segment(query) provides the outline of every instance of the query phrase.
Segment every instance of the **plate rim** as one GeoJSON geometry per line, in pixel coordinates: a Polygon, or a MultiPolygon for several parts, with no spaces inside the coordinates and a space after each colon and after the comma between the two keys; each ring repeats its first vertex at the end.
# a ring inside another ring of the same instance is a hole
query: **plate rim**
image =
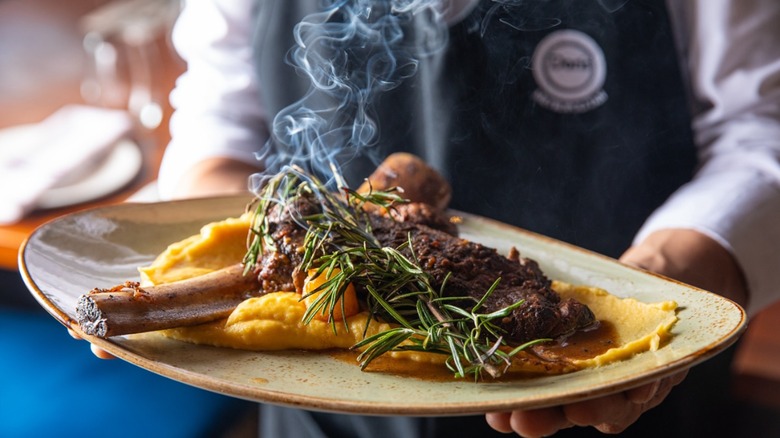
{"type": "MultiPolygon", "coordinates": [[[[562,246],[609,263],[617,263],[633,271],[679,285],[697,293],[711,294],[717,300],[729,305],[739,313],[739,321],[726,333],[695,352],[665,363],[652,370],[615,383],[580,393],[566,393],[553,398],[515,397],[482,403],[472,402],[445,402],[423,406],[359,402],[299,394],[287,393],[255,387],[245,383],[229,382],[149,358],[132,350],[118,340],[98,338],[84,334],[73,319],[53,302],[37,285],[25,259],[29,244],[40,232],[74,215],[100,213],[106,210],[116,214],[119,210],[137,208],[143,206],[201,203],[207,204],[218,201],[247,203],[252,198],[248,195],[235,195],[146,203],[126,203],[81,210],[52,220],[38,227],[23,243],[19,252],[19,269],[25,283],[35,298],[55,319],[87,340],[121,359],[154,373],[194,386],[214,392],[248,400],[320,411],[377,415],[447,416],[543,407],[584,400],[629,389],[687,369],[708,360],[735,343],[746,328],[747,317],[743,308],[732,301],[713,293],[661,275],[621,263],[611,258],[550,237],[484,217],[462,212],[452,212],[509,232],[522,234],[532,239],[544,241],[546,245],[562,246]]],[[[211,349],[219,347],[197,346],[211,349]]],[[[250,352],[258,355],[263,352],[250,352]]]]}

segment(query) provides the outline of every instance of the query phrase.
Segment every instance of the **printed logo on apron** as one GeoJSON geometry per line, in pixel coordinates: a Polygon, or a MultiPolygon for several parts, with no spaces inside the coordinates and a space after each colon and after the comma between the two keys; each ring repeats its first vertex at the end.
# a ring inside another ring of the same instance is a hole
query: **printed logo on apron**
{"type": "Polygon", "coordinates": [[[607,94],[602,88],[606,77],[607,67],[603,51],[591,37],[582,32],[570,29],[553,32],[540,41],[534,52],[532,60],[533,76],[538,87],[533,94],[533,99],[540,105],[552,111],[560,113],[581,113],[589,111],[603,104],[607,99],[607,94]]]}

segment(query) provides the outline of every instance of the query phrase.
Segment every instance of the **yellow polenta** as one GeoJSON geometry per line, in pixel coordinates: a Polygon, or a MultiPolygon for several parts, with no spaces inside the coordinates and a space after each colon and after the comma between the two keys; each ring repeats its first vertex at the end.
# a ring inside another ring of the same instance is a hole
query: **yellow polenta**
{"type": "Polygon", "coordinates": [[[564,298],[570,297],[576,299],[586,305],[592,310],[599,321],[609,321],[615,329],[618,342],[617,346],[594,358],[583,360],[572,360],[577,366],[586,367],[597,366],[624,359],[644,351],[656,351],[671,335],[671,329],[677,320],[676,312],[677,304],[672,301],[668,301],[651,304],[647,304],[631,298],[619,298],[600,288],[573,285],[555,280],[552,287],[564,298]]]}
{"type": "Polygon", "coordinates": [[[247,214],[239,218],[231,218],[204,226],[198,234],[172,244],[149,266],[139,268],[142,284],[161,284],[193,277],[211,272],[227,266],[241,262],[247,250],[247,235],[250,224],[251,215],[247,214]]]}
{"type": "MultiPolygon", "coordinates": [[[[304,325],[301,319],[306,309],[297,293],[268,291],[266,295],[246,300],[237,307],[227,319],[193,327],[165,330],[164,335],[183,341],[225,347],[253,350],[273,350],[296,349],[319,350],[351,347],[366,334],[370,335],[390,328],[388,324],[372,321],[366,330],[367,315],[363,312],[348,318],[347,322],[334,325],[316,319],[304,325]]],[[[593,367],[624,359],[641,352],[656,350],[671,335],[670,331],[676,320],[676,302],[666,302],[648,304],[629,298],[619,298],[599,288],[573,285],[555,280],[553,288],[564,297],[572,297],[589,306],[598,320],[608,322],[615,328],[617,345],[596,357],[585,359],[572,359],[566,371],[586,367],[593,367]]],[[[231,218],[204,226],[199,234],[171,245],[149,266],[140,269],[143,284],[160,284],[204,274],[241,261],[246,250],[246,240],[250,219],[249,214],[238,218],[231,218]]],[[[530,356],[520,359],[519,369],[525,371],[554,372],[530,356]]],[[[440,362],[443,356],[425,354],[405,353],[397,356],[419,361],[440,362]]]]}

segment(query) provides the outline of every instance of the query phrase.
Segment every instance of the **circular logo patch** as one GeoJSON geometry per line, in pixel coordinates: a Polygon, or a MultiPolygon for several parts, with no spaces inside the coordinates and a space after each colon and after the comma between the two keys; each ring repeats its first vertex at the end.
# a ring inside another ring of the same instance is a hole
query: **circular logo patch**
{"type": "Polygon", "coordinates": [[[544,38],[536,48],[532,59],[533,75],[538,86],[533,95],[534,100],[541,105],[553,111],[564,113],[579,113],[588,111],[601,105],[608,99],[602,88],[606,77],[607,67],[603,51],[593,39],[585,33],[574,30],[563,30],[554,32],[544,38]]]}

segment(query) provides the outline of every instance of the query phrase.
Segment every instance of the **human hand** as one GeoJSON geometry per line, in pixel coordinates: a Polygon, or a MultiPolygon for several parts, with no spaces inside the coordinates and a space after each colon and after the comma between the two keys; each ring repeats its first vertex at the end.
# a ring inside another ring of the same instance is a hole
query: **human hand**
{"type": "Polygon", "coordinates": [[[592,426],[603,433],[612,434],[620,433],[633,423],[646,411],[660,404],[668,395],[674,386],[682,382],[687,374],[687,370],[630,390],[593,399],[555,407],[486,414],[486,420],[491,427],[499,432],[508,433],[514,432],[521,436],[529,438],[549,436],[563,429],[578,426],[592,426]]]}
{"type": "MultiPolygon", "coordinates": [[[[101,359],[114,359],[115,357],[106,351],[90,343],[90,348],[93,354],[97,357],[101,359]]],[[[79,334],[70,328],[68,328],[68,332],[74,339],[78,340],[82,339],[79,334]]]]}
{"type": "MultiPolygon", "coordinates": [[[[741,305],[745,305],[748,297],[747,289],[741,269],[728,251],[711,238],[694,230],[680,229],[659,230],[650,235],[642,242],[626,251],[620,260],[624,263],[643,268],[716,293],[731,299],[741,305]]],[[[592,426],[604,433],[620,433],[632,424],[646,411],[660,404],[677,384],[681,383],[687,374],[687,370],[624,392],[566,405],[540,409],[486,414],[487,423],[497,431],[507,433],[514,432],[525,437],[538,437],[551,435],[562,429],[577,426],[592,426]]]]}
{"type": "Polygon", "coordinates": [[[248,180],[251,175],[260,171],[259,168],[240,161],[233,160],[228,158],[212,158],[200,162],[187,172],[186,176],[176,185],[174,197],[179,198],[190,198],[233,194],[248,193],[248,180]]]}
{"type": "Polygon", "coordinates": [[[628,249],[621,258],[621,262],[651,271],[715,293],[730,299],[743,306],[747,305],[748,297],[747,286],[741,269],[731,254],[722,246],[710,237],[697,231],[686,229],[667,229],[657,231],[651,234],[640,244],[628,249]]]}

